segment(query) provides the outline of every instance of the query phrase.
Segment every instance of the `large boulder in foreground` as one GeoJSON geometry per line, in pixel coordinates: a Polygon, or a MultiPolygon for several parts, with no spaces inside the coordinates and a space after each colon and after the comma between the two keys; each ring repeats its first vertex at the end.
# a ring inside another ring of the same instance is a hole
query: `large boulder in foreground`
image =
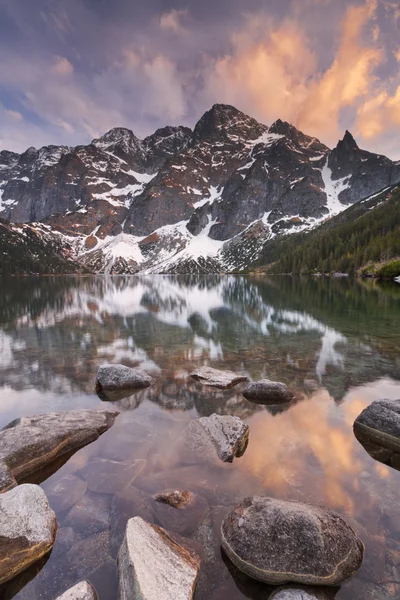
{"type": "Polygon", "coordinates": [[[200,559],[192,550],[176,542],[164,529],[148,523],[139,517],[128,520],[125,536],[118,557],[119,587],[119,600],[128,600],[189,600],[193,598],[200,566],[200,559]]]}
{"type": "Polygon", "coordinates": [[[10,580],[47,554],[51,549],[55,540],[57,529],[57,523],[55,515],[50,506],[43,490],[38,485],[25,484],[0,495],[0,584],[10,580]]]}
{"type": "Polygon", "coordinates": [[[280,404],[292,402],[294,395],[285,384],[280,382],[274,382],[267,379],[264,379],[259,381],[249,383],[242,392],[242,395],[249,401],[260,404],[280,404]]]}
{"type": "Polygon", "coordinates": [[[230,559],[239,569],[249,576],[260,581],[274,585],[290,583],[331,586],[338,585],[356,573],[362,564],[364,546],[349,525],[336,513],[300,503],[284,501],[265,497],[246,498],[230,512],[223,521],[221,531],[223,548],[230,559]]]}
{"type": "Polygon", "coordinates": [[[213,387],[220,389],[230,389],[242,382],[248,381],[248,377],[233,373],[235,372],[218,370],[210,367],[200,367],[191,373],[191,377],[195,380],[206,386],[213,387]]]}
{"type": "MultiPolygon", "coordinates": [[[[235,457],[241,457],[247,448],[249,436],[249,426],[238,417],[227,415],[222,416],[214,414],[209,417],[203,417],[191,421],[185,430],[184,434],[184,438],[193,455],[203,459],[213,459],[216,453],[221,461],[231,463],[235,457]]],[[[190,459],[190,455],[186,455],[185,459],[190,459]]]]}
{"type": "Polygon", "coordinates": [[[400,444],[400,400],[390,400],[384,399],[372,402],[356,419],[353,426],[355,436],[370,454],[376,459],[389,464],[399,464],[400,444]]]}
{"type": "Polygon", "coordinates": [[[87,581],[84,581],[79,583],[72,588],[68,590],[61,595],[55,600],[98,600],[98,596],[93,586],[87,581]]]}
{"type": "Polygon", "coordinates": [[[155,383],[153,378],[143,371],[137,368],[132,368],[118,364],[108,364],[100,367],[97,373],[95,385],[97,393],[108,392],[119,392],[128,390],[133,392],[147,388],[155,383]]]}
{"type": "Polygon", "coordinates": [[[92,442],[112,426],[119,411],[100,410],[77,410],[64,412],[23,417],[12,422],[0,431],[0,491],[4,491],[13,487],[18,483],[27,479],[61,457],[67,455],[92,442]]]}

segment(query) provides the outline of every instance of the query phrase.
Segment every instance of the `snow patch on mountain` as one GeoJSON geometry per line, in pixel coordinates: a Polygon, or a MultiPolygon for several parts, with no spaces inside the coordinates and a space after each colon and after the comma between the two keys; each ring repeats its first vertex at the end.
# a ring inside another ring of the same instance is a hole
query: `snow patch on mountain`
{"type": "Polygon", "coordinates": [[[351,175],[346,176],[340,179],[334,180],[332,178],[332,171],[328,165],[328,157],[325,164],[321,171],[321,173],[324,185],[324,190],[327,197],[327,202],[326,206],[331,216],[333,216],[343,211],[348,206],[341,204],[339,197],[340,193],[349,187],[350,183],[351,175]]]}

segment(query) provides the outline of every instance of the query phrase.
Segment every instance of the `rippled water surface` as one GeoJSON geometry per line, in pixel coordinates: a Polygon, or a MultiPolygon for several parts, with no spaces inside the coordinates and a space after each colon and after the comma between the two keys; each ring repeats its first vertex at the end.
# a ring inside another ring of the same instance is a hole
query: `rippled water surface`
{"type": "Polygon", "coordinates": [[[59,531],[52,555],[0,589],[0,599],[50,600],[81,579],[88,578],[98,590],[100,600],[117,599],[117,587],[115,559],[127,518],[136,514],[190,538],[202,554],[202,568],[195,600],[268,599],[271,590],[240,575],[220,552],[219,525],[230,507],[247,495],[260,494],[309,502],[337,510],[356,529],[366,546],[364,565],[357,576],[335,592],[338,600],[382,600],[400,597],[400,473],[370,457],[353,435],[352,422],[371,401],[381,398],[400,399],[400,285],[379,285],[347,280],[234,277],[145,276],[141,277],[27,278],[1,281],[0,292],[0,426],[22,415],[82,408],[105,408],[111,404],[100,400],[93,391],[97,366],[110,361],[143,368],[156,378],[156,386],[113,403],[121,412],[114,426],[96,442],[80,450],[42,484],[57,515],[59,531]],[[189,420],[214,413],[237,415],[250,424],[250,442],[245,455],[231,464],[188,461],[180,451],[179,438],[189,420]],[[223,393],[203,387],[187,377],[193,368],[202,365],[232,369],[254,380],[266,377],[287,383],[297,394],[292,406],[266,408],[246,401],[240,394],[243,385],[223,393]],[[179,511],[154,504],[153,495],[169,489],[189,489],[204,498],[198,510],[181,518],[179,511]]]}

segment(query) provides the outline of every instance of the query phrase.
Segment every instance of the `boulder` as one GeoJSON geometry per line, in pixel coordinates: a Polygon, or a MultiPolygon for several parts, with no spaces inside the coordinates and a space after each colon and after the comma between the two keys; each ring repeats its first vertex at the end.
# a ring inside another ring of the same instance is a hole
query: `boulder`
{"type": "Polygon", "coordinates": [[[87,581],[84,581],[79,583],[65,592],[55,600],[98,600],[98,596],[93,586],[87,581]]]}
{"type": "Polygon", "coordinates": [[[124,539],[118,557],[119,585],[119,596],[120,600],[183,600],[191,600],[194,594],[200,566],[200,558],[188,547],[176,542],[167,531],[159,527],[148,523],[138,516],[128,521],[124,539]]]}
{"type": "Polygon", "coordinates": [[[0,584],[10,580],[47,554],[51,549],[55,540],[57,529],[57,523],[55,515],[48,502],[44,492],[38,485],[24,484],[0,495],[0,584]]]}
{"type": "Polygon", "coordinates": [[[242,392],[242,395],[249,401],[260,404],[273,404],[288,403],[293,400],[293,394],[285,384],[280,382],[274,382],[267,379],[265,379],[258,381],[249,383],[242,392]]]}
{"type": "Polygon", "coordinates": [[[247,575],[260,581],[274,585],[293,583],[332,586],[338,585],[356,573],[360,567],[363,559],[363,545],[349,525],[336,513],[301,503],[280,500],[264,497],[245,498],[223,520],[221,531],[222,546],[230,560],[247,575]]]}
{"type": "Polygon", "coordinates": [[[154,384],[154,379],[142,370],[136,368],[132,368],[118,364],[110,364],[99,367],[96,378],[95,387],[97,393],[106,392],[115,392],[123,390],[128,390],[135,391],[144,389],[154,384]]]}
{"type": "Polygon", "coordinates": [[[154,510],[154,503],[151,497],[133,486],[129,486],[115,494],[112,500],[109,524],[110,522],[110,551],[113,558],[117,556],[125,534],[127,522],[134,517],[140,517],[144,520],[151,523],[157,522],[156,516],[154,510]]]}
{"type": "Polygon", "coordinates": [[[301,587],[285,587],[276,589],[269,597],[268,600],[333,600],[336,594],[336,590],[319,588],[321,589],[301,587]]]}
{"type": "Polygon", "coordinates": [[[0,486],[0,492],[11,488],[21,481],[25,481],[61,457],[67,455],[92,442],[113,425],[119,411],[91,410],[78,410],[23,417],[12,422],[0,431],[0,486]]]}
{"type": "Polygon", "coordinates": [[[175,490],[175,491],[158,494],[154,498],[156,502],[163,503],[175,508],[183,508],[194,501],[194,496],[191,492],[187,491],[175,490]]]}
{"type": "MultiPolygon", "coordinates": [[[[209,417],[201,417],[200,419],[192,420],[184,431],[184,437],[185,441],[195,455],[201,458],[213,458],[216,453],[222,462],[233,462],[234,457],[241,457],[247,448],[249,436],[249,426],[238,417],[228,415],[224,416],[214,414],[209,417]]],[[[186,458],[190,458],[190,454],[186,458]]]]}
{"type": "Polygon", "coordinates": [[[230,389],[242,382],[248,381],[248,376],[242,376],[230,371],[225,371],[219,370],[209,367],[200,367],[191,373],[191,377],[204,385],[221,389],[230,389]]]}
{"type": "Polygon", "coordinates": [[[372,402],[367,408],[362,411],[355,421],[353,427],[354,433],[356,437],[360,442],[374,457],[383,462],[390,463],[391,456],[400,453],[400,400],[390,400],[384,399],[372,402]]]}

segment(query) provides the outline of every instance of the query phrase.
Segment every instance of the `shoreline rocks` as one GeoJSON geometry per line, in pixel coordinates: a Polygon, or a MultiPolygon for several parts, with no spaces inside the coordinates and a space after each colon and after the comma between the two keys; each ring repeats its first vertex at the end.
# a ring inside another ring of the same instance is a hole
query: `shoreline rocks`
{"type": "Polygon", "coordinates": [[[264,497],[247,498],[237,505],[224,519],[221,527],[222,547],[235,566],[247,575],[262,582],[274,585],[293,583],[330,586],[338,585],[356,573],[361,566],[364,548],[362,543],[351,528],[338,514],[305,504],[264,497]]]}
{"type": "Polygon", "coordinates": [[[47,467],[61,457],[74,452],[94,441],[112,426],[120,411],[90,410],[71,411],[23,417],[12,422],[0,431],[0,492],[10,489],[39,471],[47,467]]]}
{"type": "MultiPolygon", "coordinates": [[[[118,364],[107,364],[99,367],[96,378],[95,387],[97,393],[120,392],[129,390],[133,392],[145,389],[149,387],[155,383],[154,379],[149,375],[140,369],[136,368],[132,368],[118,364]]],[[[106,395],[105,399],[113,397],[106,395]]]]}
{"type": "Polygon", "coordinates": [[[118,555],[119,595],[119,600],[177,600],[192,600],[196,585],[200,567],[200,558],[188,547],[176,542],[167,531],[159,527],[148,523],[139,517],[128,520],[124,539],[118,555]]]}
{"type": "Polygon", "coordinates": [[[213,458],[217,454],[218,458],[224,462],[233,462],[234,458],[238,458],[242,456],[246,450],[249,438],[249,426],[243,422],[240,418],[228,415],[222,416],[214,414],[209,417],[203,417],[191,421],[185,430],[184,437],[187,444],[195,455],[204,458],[213,458]]]}
{"type": "Polygon", "coordinates": [[[248,377],[235,374],[235,372],[218,370],[211,367],[200,367],[189,375],[195,380],[206,386],[225,390],[233,388],[240,383],[248,381],[248,377]]]}
{"type": "Polygon", "coordinates": [[[96,590],[88,581],[84,581],[79,583],[65,592],[59,596],[56,600],[98,600],[98,596],[96,590]]]}
{"type": "Polygon", "coordinates": [[[38,485],[24,484],[0,495],[0,584],[9,581],[47,554],[51,549],[54,543],[57,531],[57,524],[56,517],[47,500],[45,493],[38,485]]]}
{"type": "Polygon", "coordinates": [[[289,403],[293,400],[294,395],[284,383],[271,381],[267,379],[264,379],[259,381],[249,383],[242,392],[242,395],[249,401],[260,404],[278,404],[289,403]]]}

